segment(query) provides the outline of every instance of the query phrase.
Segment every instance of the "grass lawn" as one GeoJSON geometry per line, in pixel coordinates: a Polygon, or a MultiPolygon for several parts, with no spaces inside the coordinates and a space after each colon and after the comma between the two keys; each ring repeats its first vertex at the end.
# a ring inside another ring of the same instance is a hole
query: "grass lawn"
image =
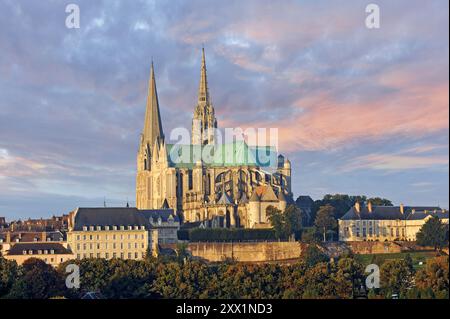
{"type": "Polygon", "coordinates": [[[426,260],[432,258],[436,257],[437,252],[431,251],[418,251],[416,252],[393,253],[391,254],[367,254],[355,255],[356,258],[365,266],[369,265],[372,261],[374,257],[378,263],[382,263],[388,260],[403,259],[409,254],[412,258],[415,270],[422,268],[426,264],[426,260]],[[422,261],[423,265],[418,264],[422,261]]]}

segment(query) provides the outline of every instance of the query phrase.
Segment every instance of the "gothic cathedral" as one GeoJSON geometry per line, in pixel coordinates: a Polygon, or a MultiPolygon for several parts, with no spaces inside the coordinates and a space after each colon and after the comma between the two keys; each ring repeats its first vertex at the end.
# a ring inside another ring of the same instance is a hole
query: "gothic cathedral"
{"type": "Polygon", "coordinates": [[[226,227],[265,228],[270,227],[266,213],[266,208],[271,205],[283,210],[292,201],[291,182],[291,163],[281,155],[276,156],[276,166],[270,173],[259,160],[261,153],[269,154],[269,157],[275,154],[272,149],[250,146],[244,141],[236,141],[230,144],[220,144],[216,139],[217,121],[209,93],[204,49],[202,50],[201,71],[197,105],[193,112],[191,145],[166,144],[162,126],[153,63],[151,67],[144,126],[141,136],[137,158],[136,205],[137,209],[152,209],[173,208],[185,223],[199,222],[203,227],[226,227]],[[202,153],[210,154],[209,160],[195,157],[195,153],[202,153]],[[231,154],[232,160],[224,159],[223,154],[231,154]],[[186,157],[190,160],[179,160],[186,157]]]}

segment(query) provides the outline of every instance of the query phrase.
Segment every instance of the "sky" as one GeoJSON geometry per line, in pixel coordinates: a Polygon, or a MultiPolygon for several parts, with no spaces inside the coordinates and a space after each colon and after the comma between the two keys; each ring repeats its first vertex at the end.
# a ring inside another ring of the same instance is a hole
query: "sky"
{"type": "Polygon", "coordinates": [[[166,136],[175,127],[190,127],[196,100],[200,71],[201,47],[205,47],[210,92],[220,127],[278,127],[280,151],[292,161],[294,197],[308,194],[314,199],[337,193],[386,197],[396,204],[449,206],[449,4],[447,0],[336,1],[179,1],[70,1],[80,7],[80,29],[66,28],[66,1],[0,0],[0,215],[11,219],[45,217],[65,213],[82,206],[119,206],[134,205],[136,160],[140,132],[143,126],[146,96],[151,59],[154,63],[163,126],[166,136]],[[380,7],[380,29],[367,29],[365,7],[372,1],[380,7]]]}

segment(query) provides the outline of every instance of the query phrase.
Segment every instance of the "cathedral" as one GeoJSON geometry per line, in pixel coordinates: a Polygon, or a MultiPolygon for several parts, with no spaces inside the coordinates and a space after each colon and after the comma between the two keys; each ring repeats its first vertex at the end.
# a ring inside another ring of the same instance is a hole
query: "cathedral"
{"type": "Polygon", "coordinates": [[[141,209],[151,209],[172,208],[184,223],[200,222],[203,227],[246,228],[266,228],[271,227],[266,214],[267,207],[271,205],[283,211],[292,200],[291,183],[291,165],[288,159],[279,154],[271,147],[252,146],[243,141],[234,141],[230,143],[220,143],[217,138],[218,123],[208,87],[205,53],[203,48],[202,53],[198,100],[193,113],[190,145],[166,144],[161,118],[153,64],[152,64],[148,90],[144,126],[140,139],[137,161],[136,192],[136,208],[141,209]],[[261,158],[275,158],[273,169],[269,170],[266,161],[261,161],[261,158]]]}

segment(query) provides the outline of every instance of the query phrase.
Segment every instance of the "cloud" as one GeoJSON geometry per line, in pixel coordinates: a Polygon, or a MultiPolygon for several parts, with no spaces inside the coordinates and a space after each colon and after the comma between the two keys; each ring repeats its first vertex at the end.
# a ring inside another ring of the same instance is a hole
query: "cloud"
{"type": "MultiPolygon", "coordinates": [[[[78,1],[81,11],[81,30],[65,29],[65,3],[43,3],[27,0],[18,2],[6,0],[0,3],[0,173],[0,195],[11,202],[4,205],[11,214],[19,211],[21,204],[11,201],[26,193],[34,200],[41,195],[46,199],[39,204],[53,207],[52,195],[62,196],[74,206],[80,198],[113,198],[120,202],[126,197],[134,198],[134,168],[139,133],[142,128],[150,60],[154,59],[164,129],[167,137],[173,127],[189,127],[196,100],[200,63],[200,49],[203,41],[206,48],[209,84],[220,127],[278,127],[282,151],[297,159],[294,163],[295,192],[332,188],[324,184],[326,174],[316,167],[333,169],[334,160],[338,167],[347,150],[366,148],[362,154],[393,154],[407,158],[412,166],[439,165],[448,146],[438,147],[429,141],[447,134],[448,126],[448,2],[434,1],[426,6],[420,1],[379,1],[383,16],[381,30],[368,30],[364,27],[365,3],[344,1],[285,1],[276,4],[272,1],[232,1],[212,3],[208,1],[78,1]],[[314,153],[315,172],[309,189],[303,189],[303,166],[307,153],[314,153]],[[394,143],[402,150],[413,149],[410,153],[392,153],[394,143]],[[421,139],[428,139],[425,145],[417,144],[421,139]]],[[[366,162],[393,167],[400,158],[392,158],[388,164],[377,158],[367,158],[366,162]]],[[[441,186],[448,182],[438,176],[441,186]]],[[[342,189],[337,181],[333,188],[342,189]]]]}
{"type": "MultiPolygon", "coordinates": [[[[449,159],[448,155],[427,155],[422,154],[423,149],[426,149],[426,147],[416,149],[416,155],[414,155],[412,149],[406,149],[398,152],[388,153],[372,153],[357,157],[349,161],[345,166],[341,168],[341,172],[348,172],[358,170],[370,169],[371,170],[394,171],[398,171],[420,169],[439,169],[448,171],[449,159]]],[[[417,182],[414,186],[424,186],[423,182],[417,182]]]]}

